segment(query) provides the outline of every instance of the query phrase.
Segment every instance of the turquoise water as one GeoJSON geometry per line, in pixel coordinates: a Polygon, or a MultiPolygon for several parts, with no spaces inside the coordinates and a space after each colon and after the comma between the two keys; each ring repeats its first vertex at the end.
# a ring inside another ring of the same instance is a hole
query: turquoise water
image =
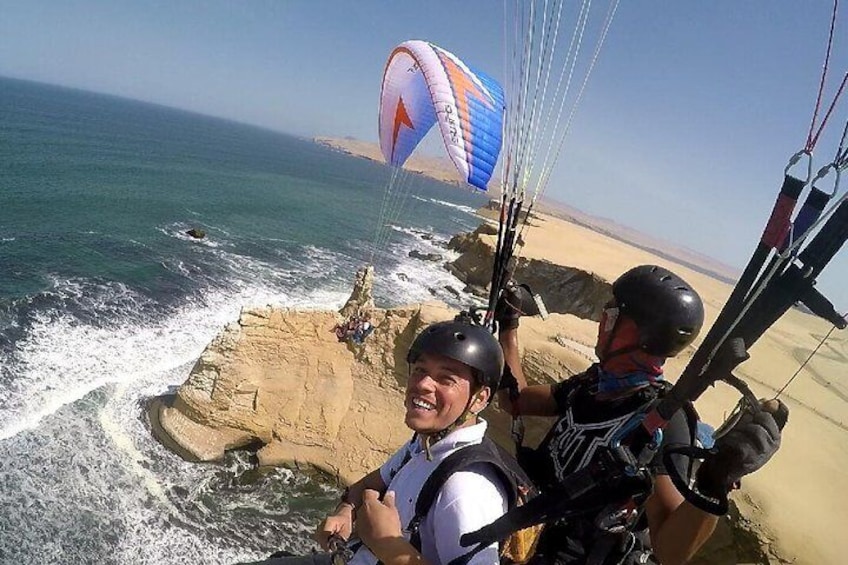
{"type": "MultiPolygon", "coordinates": [[[[150,397],[171,391],[183,381],[204,347],[244,306],[269,304],[337,308],[346,298],[354,270],[372,258],[375,229],[388,220],[379,213],[390,171],[381,164],[344,155],[291,136],[144,103],[0,77],[0,549],[1,563],[224,563],[260,557],[275,548],[306,549],[306,536],[333,496],[333,488],[314,478],[280,469],[264,477],[253,477],[248,454],[234,454],[222,465],[185,464],[150,438],[144,407],[150,397]],[[184,235],[191,226],[207,231],[200,242],[184,235]]],[[[377,272],[375,298],[381,307],[437,297],[459,307],[445,285],[461,288],[461,283],[432,264],[408,258],[409,251],[450,255],[442,246],[450,235],[477,226],[473,211],[484,198],[424,178],[414,178],[406,207],[388,228],[393,237],[373,256],[377,272]]]]}

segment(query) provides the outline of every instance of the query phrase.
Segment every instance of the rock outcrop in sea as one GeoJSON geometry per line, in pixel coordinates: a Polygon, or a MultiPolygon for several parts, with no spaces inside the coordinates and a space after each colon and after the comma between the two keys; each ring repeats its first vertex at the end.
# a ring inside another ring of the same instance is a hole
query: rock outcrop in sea
{"type": "MultiPolygon", "coordinates": [[[[357,275],[357,285],[343,315],[338,312],[267,308],[245,309],[237,321],[229,324],[208,346],[174,396],[155,399],[149,409],[153,431],[162,442],[186,458],[199,461],[221,460],[226,450],[247,447],[255,448],[259,465],[310,464],[338,477],[343,482],[352,482],[381,464],[411,433],[403,424],[403,394],[408,372],[406,353],[416,334],[428,324],[454,317],[458,313],[437,302],[387,309],[369,308],[374,331],[361,343],[339,341],[333,328],[346,320],[352,304],[368,303],[360,285],[370,283],[370,277],[357,275]]],[[[530,380],[550,382],[582,370],[590,362],[581,352],[552,344],[526,352],[530,380]],[[550,348],[562,350],[552,356],[550,348]]],[[[508,438],[508,423],[505,415],[491,409],[497,435],[508,438]]]]}

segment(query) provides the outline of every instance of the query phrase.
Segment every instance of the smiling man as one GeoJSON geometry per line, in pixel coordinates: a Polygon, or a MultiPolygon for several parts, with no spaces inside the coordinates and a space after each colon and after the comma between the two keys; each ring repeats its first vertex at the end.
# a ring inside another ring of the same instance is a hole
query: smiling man
{"type": "MultiPolygon", "coordinates": [[[[503,353],[497,340],[486,328],[458,320],[429,325],[415,339],[407,355],[410,371],[405,394],[405,423],[415,434],[387,462],[346,489],[335,511],[318,526],[317,539],[323,548],[330,550],[334,540],[349,540],[355,525],[358,542],[349,544],[348,551],[354,552],[349,563],[358,565],[445,564],[469,551],[458,543],[461,536],[491,523],[506,512],[515,490],[503,482],[496,463],[474,459],[450,473],[435,493],[435,497],[424,514],[416,505],[427,480],[447,457],[464,450],[466,454],[494,444],[484,439],[487,423],[477,416],[487,405],[498,387],[503,367],[503,353]]],[[[334,553],[272,559],[263,563],[314,564],[337,563],[338,547],[334,553]]],[[[499,563],[499,547],[494,544],[475,555],[469,563],[476,565],[499,563]]]]}
{"type": "MultiPolygon", "coordinates": [[[[413,343],[407,355],[410,371],[405,397],[405,424],[416,434],[381,467],[348,488],[336,512],[322,523],[318,532],[319,541],[325,548],[332,533],[347,538],[350,534],[356,508],[356,530],[364,545],[354,555],[351,563],[362,564],[445,563],[467,552],[458,542],[462,534],[476,530],[500,517],[507,510],[507,495],[492,465],[480,463],[451,475],[440,489],[430,510],[422,519],[414,537],[409,526],[415,516],[415,503],[426,480],[441,462],[454,452],[483,442],[487,423],[477,416],[487,405],[498,385],[503,367],[503,354],[497,341],[487,329],[460,321],[436,323],[424,329],[413,343]]],[[[491,564],[499,562],[497,545],[493,546],[475,556],[472,563],[491,564]]]]}

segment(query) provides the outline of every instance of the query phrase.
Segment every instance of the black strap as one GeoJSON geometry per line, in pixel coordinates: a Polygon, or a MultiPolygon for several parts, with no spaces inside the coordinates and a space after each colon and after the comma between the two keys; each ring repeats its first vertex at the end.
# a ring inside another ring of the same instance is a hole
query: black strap
{"type": "MultiPolygon", "coordinates": [[[[691,401],[686,401],[682,406],[689,430],[690,436],[690,442],[693,446],[698,438],[697,434],[698,432],[697,425],[700,420],[700,416],[697,411],[694,405],[691,401]]],[[[664,380],[662,380],[657,383],[658,389],[657,394],[657,398],[661,398],[665,396],[674,384],[664,380]]]]}

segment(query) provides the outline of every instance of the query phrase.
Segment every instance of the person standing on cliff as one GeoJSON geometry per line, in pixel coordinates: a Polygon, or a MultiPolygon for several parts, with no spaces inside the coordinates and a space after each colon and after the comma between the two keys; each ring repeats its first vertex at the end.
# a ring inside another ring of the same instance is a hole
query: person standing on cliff
{"type": "MultiPolygon", "coordinates": [[[[521,287],[511,285],[499,300],[495,316],[507,367],[502,385],[513,389],[512,398],[503,392],[498,395],[502,406],[516,415],[552,416],[558,418],[537,450],[519,447],[519,462],[543,492],[574,472],[591,464],[599,446],[607,445],[612,434],[635,413],[643,410],[667,389],[662,378],[665,359],[676,355],[695,340],[705,318],[701,299],[691,286],[667,269],[646,264],[627,271],[612,286],[613,299],[603,309],[595,351],[599,361],[583,373],[556,384],[528,386],[520,364],[517,331],[519,319],[532,300],[521,287]]],[[[654,478],[654,491],[637,505],[637,513],[606,513],[545,525],[532,564],[587,564],[686,563],[711,535],[719,518],[685,500],[668,475],[660,450],[648,466],[654,478]]],[[[716,498],[725,497],[742,476],[761,468],[779,448],[781,430],[789,412],[779,401],[773,414],[765,410],[745,417],[715,443],[716,454],[703,462],[694,475],[698,491],[716,498]]],[[[694,443],[695,416],[680,409],[664,430],[663,445],[694,443]]],[[[673,461],[681,476],[690,477],[685,461],[673,461]]]]}
{"type": "MultiPolygon", "coordinates": [[[[402,564],[445,564],[468,552],[459,543],[460,536],[492,522],[508,511],[508,495],[501,477],[489,463],[475,463],[450,475],[442,485],[429,511],[423,516],[416,516],[416,502],[427,479],[448,456],[484,442],[487,425],[478,415],[487,405],[497,389],[503,369],[503,354],[497,340],[487,328],[458,320],[429,325],[415,339],[407,355],[410,371],[405,394],[405,423],[414,433],[413,437],[381,466],[347,488],[334,512],[318,526],[316,537],[321,547],[334,553],[316,553],[310,556],[271,558],[262,564],[336,564],[340,549],[332,543],[349,539],[355,527],[360,542],[347,545],[351,565],[402,564]],[[411,534],[413,518],[420,519],[415,534],[411,534]]],[[[474,556],[470,563],[474,565],[493,565],[499,562],[499,544],[493,544],[474,556]]]]}

